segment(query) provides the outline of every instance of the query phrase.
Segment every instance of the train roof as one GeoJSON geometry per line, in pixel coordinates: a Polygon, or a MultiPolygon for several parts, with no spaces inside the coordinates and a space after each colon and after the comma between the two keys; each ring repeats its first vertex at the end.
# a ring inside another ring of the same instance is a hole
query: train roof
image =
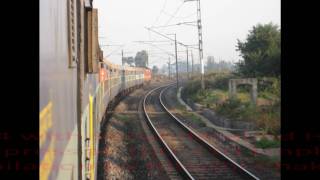
{"type": "Polygon", "coordinates": [[[120,69],[121,66],[116,64],[112,63],[106,59],[105,58],[103,62],[106,66],[107,64],[107,69],[120,69]]]}
{"type": "Polygon", "coordinates": [[[103,62],[106,66],[107,64],[107,69],[117,69],[129,71],[134,71],[139,70],[137,71],[142,71],[146,69],[150,69],[151,68],[139,67],[134,67],[126,65],[122,66],[124,65],[119,65],[112,63],[108,60],[105,57],[103,62]]]}

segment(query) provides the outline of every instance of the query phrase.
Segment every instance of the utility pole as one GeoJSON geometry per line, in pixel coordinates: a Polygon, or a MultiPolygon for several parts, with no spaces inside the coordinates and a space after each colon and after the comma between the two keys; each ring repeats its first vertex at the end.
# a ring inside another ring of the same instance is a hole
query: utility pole
{"type": "Polygon", "coordinates": [[[186,0],[183,2],[196,1],[197,1],[197,20],[198,34],[198,38],[199,42],[198,46],[199,52],[199,58],[201,66],[201,88],[204,89],[205,89],[204,76],[204,72],[203,55],[203,48],[202,33],[201,16],[201,11],[200,0],[186,0]]]}
{"type": "MultiPolygon", "coordinates": [[[[177,93],[179,88],[178,72],[178,63],[177,50],[177,46],[176,33],[172,34],[166,34],[169,35],[174,35],[175,49],[176,66],[176,73],[177,89],[177,93]]],[[[158,32],[153,30],[150,28],[144,27],[147,29],[150,31],[151,31],[164,37],[170,40],[174,40],[170,38],[169,37],[158,32]]],[[[179,44],[186,46],[187,45],[182,44],[184,43],[179,42],[179,44]]]]}
{"type": "Polygon", "coordinates": [[[176,65],[176,74],[177,88],[177,93],[179,88],[178,71],[178,65],[177,50],[177,45],[176,34],[174,34],[175,38],[175,51],[176,65]]]}
{"type": "Polygon", "coordinates": [[[194,73],[194,66],[193,55],[193,51],[191,49],[191,53],[192,67],[192,71],[191,76],[193,79],[194,73]]]}
{"type": "Polygon", "coordinates": [[[122,57],[122,67],[124,64],[124,60],[123,53],[123,49],[121,53],[122,57]]]}
{"type": "Polygon", "coordinates": [[[189,81],[189,69],[188,56],[188,47],[186,48],[187,58],[187,78],[189,81]]]}
{"type": "Polygon", "coordinates": [[[170,58],[169,56],[168,68],[168,72],[169,80],[171,79],[171,69],[170,64],[171,66],[170,58]]]}
{"type": "Polygon", "coordinates": [[[201,16],[201,11],[200,0],[198,0],[197,3],[197,9],[198,25],[198,30],[199,46],[199,53],[201,68],[201,88],[204,89],[205,89],[204,76],[204,72],[203,55],[203,48],[202,33],[201,16]]]}

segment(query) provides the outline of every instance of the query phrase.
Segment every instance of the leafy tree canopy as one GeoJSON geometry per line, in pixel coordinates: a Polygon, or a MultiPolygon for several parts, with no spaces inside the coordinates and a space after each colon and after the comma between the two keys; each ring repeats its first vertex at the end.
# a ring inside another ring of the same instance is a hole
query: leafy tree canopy
{"type": "Polygon", "coordinates": [[[280,30],[278,26],[271,23],[263,25],[259,24],[253,27],[253,28],[249,33],[244,43],[238,40],[236,50],[240,52],[242,59],[237,65],[237,73],[243,76],[252,77],[260,77],[264,76],[271,77],[280,77],[281,45],[281,35],[280,30]]]}
{"type": "Polygon", "coordinates": [[[152,71],[153,74],[157,74],[159,70],[160,69],[156,66],[153,66],[152,71]]]}
{"type": "Polygon", "coordinates": [[[143,50],[138,52],[137,53],[135,57],[135,66],[138,67],[147,67],[148,65],[148,55],[147,51],[143,50]]]}

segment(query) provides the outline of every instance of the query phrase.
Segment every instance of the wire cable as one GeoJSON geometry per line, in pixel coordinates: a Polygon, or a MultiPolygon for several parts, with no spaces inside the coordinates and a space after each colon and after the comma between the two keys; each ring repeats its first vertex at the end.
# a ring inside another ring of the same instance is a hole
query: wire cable
{"type": "Polygon", "coordinates": [[[171,17],[165,24],[166,25],[168,25],[171,21],[176,15],[178,13],[182,6],[183,6],[184,2],[182,2],[179,6],[171,17]]]}
{"type": "Polygon", "coordinates": [[[167,2],[167,0],[165,0],[165,1],[159,14],[157,18],[156,19],[156,20],[153,24],[152,26],[157,23],[159,19],[164,12],[167,2]]]}

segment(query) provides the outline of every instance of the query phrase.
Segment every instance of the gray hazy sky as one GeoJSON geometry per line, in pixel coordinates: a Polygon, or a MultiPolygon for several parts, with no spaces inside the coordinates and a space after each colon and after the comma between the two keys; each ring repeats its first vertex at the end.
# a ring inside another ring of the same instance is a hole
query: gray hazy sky
{"type": "MultiPolygon", "coordinates": [[[[160,67],[167,62],[169,57],[166,53],[174,53],[174,45],[169,42],[155,43],[157,47],[135,42],[133,41],[151,40],[162,41],[167,40],[162,37],[154,33],[147,31],[144,27],[168,25],[184,22],[196,20],[196,1],[183,3],[183,0],[93,0],[94,8],[98,8],[99,17],[99,40],[101,45],[123,45],[122,47],[118,46],[103,46],[104,56],[110,55],[106,58],[117,64],[121,64],[121,49],[124,49],[124,56],[135,56],[136,52],[144,49],[149,52],[149,66],[156,65],[160,67]]],[[[271,22],[280,25],[280,0],[201,0],[202,21],[203,31],[203,40],[204,58],[206,62],[207,55],[214,56],[217,60],[221,59],[234,62],[239,60],[239,53],[235,50],[237,39],[244,40],[252,27],[258,23],[264,24],[271,22]]],[[[196,26],[179,25],[168,28],[162,28],[154,29],[165,34],[176,33],[178,41],[187,44],[197,44],[198,39],[196,26]]],[[[178,45],[178,56],[179,60],[186,60],[185,48],[178,45]]],[[[198,51],[193,49],[194,60],[198,63],[198,51]]]]}

